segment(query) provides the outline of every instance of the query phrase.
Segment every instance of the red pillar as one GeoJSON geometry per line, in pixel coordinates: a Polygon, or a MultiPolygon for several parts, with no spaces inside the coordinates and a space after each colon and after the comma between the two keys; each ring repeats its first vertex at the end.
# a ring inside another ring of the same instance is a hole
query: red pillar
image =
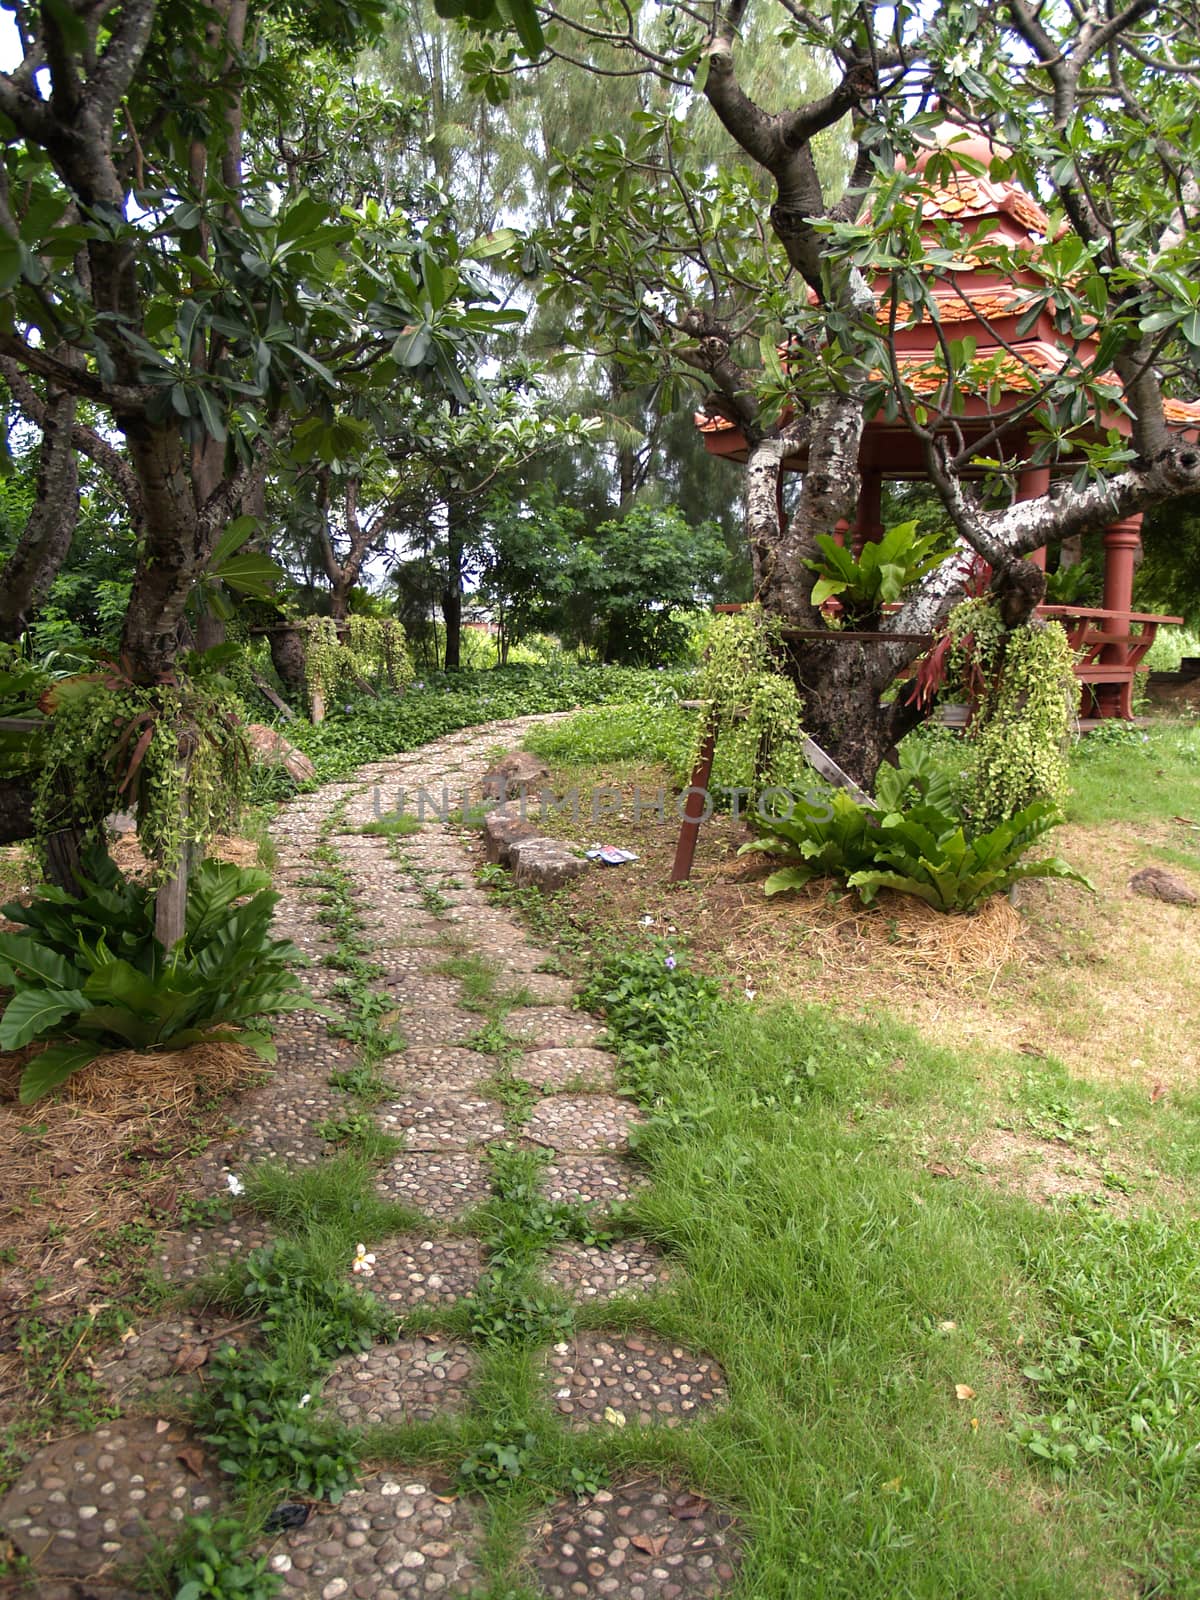
{"type": "MultiPolygon", "coordinates": [[[[1119,614],[1103,619],[1101,632],[1114,635],[1114,642],[1104,647],[1100,660],[1106,664],[1124,664],[1128,656],[1127,639],[1131,630],[1128,615],[1132,609],[1134,574],[1139,547],[1142,517],[1140,513],[1109,526],[1104,535],[1105,558],[1103,608],[1119,614]]],[[[1126,685],[1101,685],[1098,698],[1103,716],[1132,716],[1132,684],[1126,685]]]]}
{"type": "Polygon", "coordinates": [[[882,483],[881,476],[877,471],[863,472],[853,535],[853,554],[858,558],[866,541],[876,542],[882,537],[881,502],[882,483]]]}
{"type": "MultiPolygon", "coordinates": [[[[1026,466],[1021,469],[1018,480],[1017,501],[1026,501],[1043,496],[1048,492],[1050,484],[1050,469],[1046,466],[1026,466]]],[[[1047,553],[1044,546],[1028,555],[1030,560],[1044,571],[1046,567],[1047,553]]]]}

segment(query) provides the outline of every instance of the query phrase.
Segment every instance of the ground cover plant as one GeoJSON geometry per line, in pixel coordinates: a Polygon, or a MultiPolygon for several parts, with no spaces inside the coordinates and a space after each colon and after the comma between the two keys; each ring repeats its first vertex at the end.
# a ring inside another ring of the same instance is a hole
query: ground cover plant
{"type": "MultiPolygon", "coordinates": [[[[340,709],[334,706],[322,724],[293,723],[288,726],[288,737],[313,760],[320,783],[342,778],[359,766],[414,747],[461,728],[504,718],[571,710],[589,703],[641,701],[666,705],[689,688],[690,674],[686,668],[660,672],[645,669],[581,664],[562,658],[551,668],[521,666],[432,676],[415,684],[403,697],[348,701],[340,709]]],[[[278,793],[286,792],[285,780],[278,779],[278,793]]]]}

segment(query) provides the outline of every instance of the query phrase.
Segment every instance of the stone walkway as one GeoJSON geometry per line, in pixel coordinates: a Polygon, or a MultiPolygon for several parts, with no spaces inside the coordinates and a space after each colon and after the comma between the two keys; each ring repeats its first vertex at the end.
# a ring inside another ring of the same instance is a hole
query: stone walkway
{"type": "MultiPolygon", "coordinates": [[[[415,834],[391,840],[350,831],[395,808],[398,794],[475,791],[493,752],[519,743],[530,718],[455,734],[295,801],[276,819],[278,927],[316,964],[333,946],[313,879],[318,846],[331,847],[353,887],[362,936],[370,941],[406,1047],[382,1063],[387,1093],[369,1115],[404,1144],[377,1167],[378,1192],[421,1213],[420,1226],[369,1246],[376,1262],[367,1287],[401,1317],[398,1339],[336,1361],[313,1404],[352,1429],[457,1417],[473,1410],[480,1353],[470,1340],[429,1332],[428,1317],[474,1291],[490,1267],[484,1242],[463,1229],[494,1193],[490,1148],[504,1142],[537,1155],[543,1200],[587,1206],[599,1227],[608,1208],[634,1194],[644,1181],[628,1152],[628,1135],[642,1114],[615,1091],[614,1059],[605,1051],[602,1023],[571,1007],[572,989],[550,952],[531,945],[518,921],[474,884],[475,858],[451,828],[432,818],[415,834]],[[480,1034],[482,1016],[464,1004],[463,984],[436,969],[464,953],[482,957],[520,1001],[504,1016],[502,1050],[480,1034]],[[406,1330],[403,1315],[419,1310],[427,1321],[406,1330]]],[[[119,1600],[151,1592],[139,1587],[139,1563],[185,1516],[217,1512],[229,1500],[229,1480],[177,1417],[204,1358],[222,1342],[253,1339],[253,1330],[190,1310],[141,1327],[96,1373],[121,1415],[92,1433],[56,1441],[36,1453],[0,1506],[0,1531],[32,1565],[39,1600],[119,1600]]],[[[478,1595],[486,1591],[486,1502],[397,1461],[367,1462],[339,1506],[317,1505],[302,1527],[279,1533],[263,1548],[286,1596],[319,1600],[478,1595]]],[[[621,1600],[682,1600],[722,1594],[733,1584],[741,1553],[736,1524],[684,1484],[643,1476],[551,1507],[530,1522],[520,1572],[531,1591],[550,1597],[603,1596],[621,1600]]],[[[621,1427],[680,1428],[725,1400],[724,1376],[708,1355],[630,1331],[625,1317],[620,1332],[582,1331],[537,1353],[545,1404],[568,1434],[621,1427]]],[[[320,1013],[291,1014],[277,1028],[278,1066],[269,1084],[240,1101],[231,1138],[195,1162],[190,1181],[201,1196],[225,1195],[227,1179],[267,1156],[298,1168],[328,1160],[332,1148],[319,1126],[363,1111],[329,1082],[355,1065],[355,1051],[330,1033],[320,1013]]],[[[586,1306],[655,1293],[671,1274],[645,1241],[618,1236],[611,1245],[556,1242],[539,1262],[545,1293],[586,1306]]],[[[269,1241],[270,1229],[243,1209],[228,1223],[163,1239],[159,1264],[185,1297],[191,1281],[269,1241]]],[[[314,963],[304,976],[314,997],[327,1000],[337,975],[314,963]]]]}

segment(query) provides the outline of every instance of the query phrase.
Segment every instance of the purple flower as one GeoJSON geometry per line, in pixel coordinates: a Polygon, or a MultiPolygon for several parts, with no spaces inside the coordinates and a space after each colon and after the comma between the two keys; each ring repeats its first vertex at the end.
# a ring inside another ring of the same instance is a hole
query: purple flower
{"type": "Polygon", "coordinates": [[[677,963],[675,956],[670,954],[665,958],[664,965],[666,970],[671,971],[675,970],[677,963]]]}

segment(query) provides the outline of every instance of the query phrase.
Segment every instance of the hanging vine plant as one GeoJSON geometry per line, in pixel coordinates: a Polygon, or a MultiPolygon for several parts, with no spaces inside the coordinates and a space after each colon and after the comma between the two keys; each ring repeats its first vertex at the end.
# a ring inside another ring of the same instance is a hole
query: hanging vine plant
{"type": "Polygon", "coordinates": [[[71,829],[94,841],[102,838],[106,817],[125,806],[135,811],[138,838],[157,884],[174,876],[189,845],[202,849],[215,834],[232,829],[238,818],[249,766],[249,754],[235,696],[171,673],[149,685],[135,682],[124,665],[56,683],[43,697],[42,709],[49,713],[42,765],[36,783],[33,815],[37,841],[42,850],[51,835],[71,829]]]}
{"type": "MultiPolygon", "coordinates": [[[[698,690],[701,698],[709,702],[718,727],[713,787],[757,790],[766,786],[795,787],[802,783],[806,770],[801,700],[792,681],[781,671],[782,654],[781,621],[754,605],[715,621],[698,690]]],[[[697,762],[704,725],[698,729],[692,755],[692,767],[697,762]]]]}
{"type": "Polygon", "coordinates": [[[958,799],[974,830],[985,831],[1005,822],[1039,799],[1061,808],[1068,795],[1068,748],[1076,689],[1071,648],[1062,626],[1036,619],[1007,630],[994,599],[983,597],[966,600],[952,611],[947,623],[949,681],[957,683],[976,707],[969,730],[970,754],[959,778],[958,799]]]}
{"type": "Polygon", "coordinates": [[[413,680],[415,672],[403,626],[394,620],[352,614],[347,623],[344,640],[332,618],[310,617],[301,623],[305,644],[305,673],[310,705],[361,691],[364,685],[374,688],[388,687],[399,692],[413,680]]]}
{"type": "Polygon", "coordinates": [[[304,639],[305,679],[310,711],[335,694],[343,667],[341,647],[336,624],[332,618],[311,616],[301,622],[304,639]]]}

